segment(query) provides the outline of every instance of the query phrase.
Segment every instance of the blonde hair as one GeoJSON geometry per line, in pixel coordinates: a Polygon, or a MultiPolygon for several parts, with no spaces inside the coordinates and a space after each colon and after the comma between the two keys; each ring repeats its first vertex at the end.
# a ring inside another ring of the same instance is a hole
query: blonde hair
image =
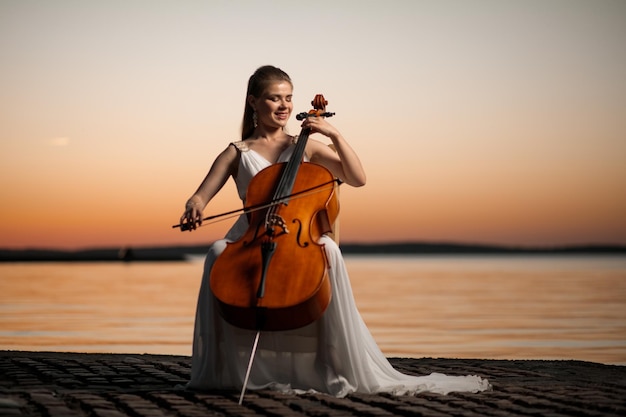
{"type": "Polygon", "coordinates": [[[279,68],[268,65],[259,68],[253,73],[248,82],[242,126],[242,135],[241,139],[243,140],[251,136],[255,129],[253,117],[254,110],[248,102],[248,97],[251,95],[257,98],[260,97],[272,82],[287,81],[293,88],[293,84],[288,74],[283,71],[279,68]]]}

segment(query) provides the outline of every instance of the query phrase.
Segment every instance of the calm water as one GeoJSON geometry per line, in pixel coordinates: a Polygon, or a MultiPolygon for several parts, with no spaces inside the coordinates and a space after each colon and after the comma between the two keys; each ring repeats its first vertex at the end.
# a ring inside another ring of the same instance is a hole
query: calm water
{"type": "MultiPolygon", "coordinates": [[[[428,257],[370,257],[350,256],[346,259],[357,304],[373,335],[387,356],[523,359],[575,359],[626,365],[626,257],[470,257],[450,256],[428,257]]],[[[48,263],[0,264],[0,349],[97,352],[190,354],[196,300],[202,268],[201,259],[185,263],[48,263]]]]}

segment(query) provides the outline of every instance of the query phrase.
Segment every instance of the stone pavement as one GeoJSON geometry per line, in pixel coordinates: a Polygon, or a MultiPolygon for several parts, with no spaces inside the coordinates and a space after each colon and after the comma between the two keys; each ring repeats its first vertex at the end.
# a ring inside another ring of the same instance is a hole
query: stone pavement
{"type": "Polygon", "coordinates": [[[186,382],[190,373],[190,357],[180,356],[121,354],[92,354],[0,351],[0,416],[40,416],[53,417],[76,416],[111,417],[200,416],[503,416],[626,416],[626,367],[574,361],[537,361],[427,359],[390,359],[394,366],[405,373],[418,374],[440,372],[452,375],[476,374],[488,378],[494,390],[481,393],[421,394],[414,396],[368,395],[356,394],[340,399],[321,394],[287,395],[269,391],[247,391],[243,405],[238,405],[239,392],[194,392],[175,387],[186,382]]]}

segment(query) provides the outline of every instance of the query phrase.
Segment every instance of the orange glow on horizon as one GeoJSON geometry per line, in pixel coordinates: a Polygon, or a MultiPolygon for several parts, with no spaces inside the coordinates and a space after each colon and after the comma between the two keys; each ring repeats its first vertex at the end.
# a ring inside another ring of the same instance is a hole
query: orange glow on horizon
{"type": "MultiPolygon", "coordinates": [[[[341,188],[341,242],[435,241],[537,246],[598,243],[626,245],[626,121],[624,114],[626,51],[620,40],[626,38],[626,2],[583,2],[542,4],[511,2],[494,9],[483,3],[444,3],[399,2],[392,10],[380,2],[361,6],[357,15],[348,3],[313,10],[297,4],[271,13],[285,25],[268,25],[260,34],[254,25],[238,25],[238,35],[224,38],[236,22],[266,18],[268,11],[260,1],[243,10],[232,3],[169,4],[146,9],[128,4],[69,5],[0,3],[1,51],[3,55],[0,107],[0,248],[50,247],[68,248],[205,244],[223,236],[232,220],[183,234],[171,228],[179,219],[186,199],[194,192],[215,157],[232,141],[238,140],[247,78],[259,65],[272,64],[287,70],[294,82],[294,111],[308,111],[313,94],[323,93],[336,116],[331,120],[359,153],[369,178],[365,188],[341,188]],[[284,36],[320,24],[327,29],[321,60],[313,59],[299,36],[284,36]],[[280,47],[250,48],[250,39],[281,39],[280,47]]],[[[205,211],[205,216],[237,208],[240,204],[231,180],[205,211]]],[[[298,133],[300,124],[292,119],[288,132],[298,133]]]]}

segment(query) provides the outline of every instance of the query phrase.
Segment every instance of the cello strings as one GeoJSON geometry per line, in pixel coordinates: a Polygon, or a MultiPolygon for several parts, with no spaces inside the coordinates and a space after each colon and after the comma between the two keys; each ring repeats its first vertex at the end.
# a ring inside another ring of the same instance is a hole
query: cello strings
{"type": "MultiPolygon", "coordinates": [[[[296,142],[295,147],[289,160],[283,167],[281,176],[276,187],[272,201],[282,201],[289,198],[292,193],[296,177],[302,161],[307,141],[310,134],[310,128],[303,128],[296,142]]],[[[271,222],[270,219],[275,215],[276,209],[276,205],[274,205],[265,213],[265,226],[267,230],[271,222]]]]}

